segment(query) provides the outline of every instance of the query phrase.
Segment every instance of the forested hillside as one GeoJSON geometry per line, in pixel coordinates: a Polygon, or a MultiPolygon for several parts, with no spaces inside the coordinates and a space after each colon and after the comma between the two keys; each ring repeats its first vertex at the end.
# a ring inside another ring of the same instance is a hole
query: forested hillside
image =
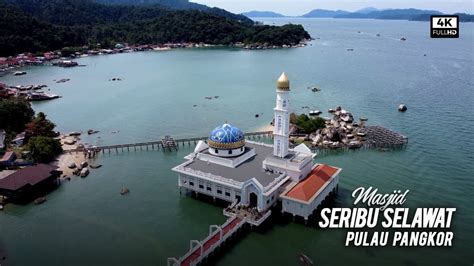
{"type": "Polygon", "coordinates": [[[95,45],[99,43],[105,48],[110,47],[120,42],[126,42],[130,44],[157,44],[169,42],[200,42],[212,44],[229,44],[237,42],[252,43],[266,43],[270,45],[297,44],[302,40],[310,37],[301,25],[269,26],[256,25],[198,10],[175,10],[156,5],[148,6],[105,5],[96,3],[91,0],[0,0],[0,55],[4,56],[24,52],[38,52],[57,49],[68,46],[74,46],[95,45]]]}

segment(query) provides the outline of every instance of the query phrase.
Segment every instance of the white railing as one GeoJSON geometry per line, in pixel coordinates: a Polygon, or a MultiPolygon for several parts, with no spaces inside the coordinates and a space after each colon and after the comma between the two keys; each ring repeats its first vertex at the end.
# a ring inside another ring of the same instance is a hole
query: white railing
{"type": "Polygon", "coordinates": [[[276,178],[270,183],[266,186],[264,187],[263,192],[265,193],[272,189],[273,187],[286,177],[286,174],[280,174],[280,176],[276,178]]]}
{"type": "Polygon", "coordinates": [[[230,184],[238,188],[242,188],[243,182],[239,182],[231,179],[205,172],[199,171],[201,170],[196,170],[189,167],[186,167],[182,164],[172,169],[182,172],[188,173],[195,176],[201,177],[218,181],[225,183],[230,184]]]}

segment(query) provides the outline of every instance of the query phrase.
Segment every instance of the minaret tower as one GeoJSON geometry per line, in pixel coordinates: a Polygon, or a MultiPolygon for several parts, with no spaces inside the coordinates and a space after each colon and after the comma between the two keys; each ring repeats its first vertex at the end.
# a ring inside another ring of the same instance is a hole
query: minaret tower
{"type": "Polygon", "coordinates": [[[273,133],[274,141],[273,155],[278,157],[283,158],[288,154],[289,142],[289,91],[290,91],[288,78],[285,73],[282,73],[277,82],[277,93],[276,106],[274,109],[274,129],[273,133]]]}

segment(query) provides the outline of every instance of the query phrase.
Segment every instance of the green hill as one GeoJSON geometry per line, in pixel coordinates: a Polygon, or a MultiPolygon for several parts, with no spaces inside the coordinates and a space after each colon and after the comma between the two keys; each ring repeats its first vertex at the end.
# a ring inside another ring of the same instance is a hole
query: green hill
{"type": "Polygon", "coordinates": [[[100,42],[103,48],[111,47],[120,42],[126,42],[130,44],[157,44],[171,42],[200,42],[212,44],[229,44],[238,42],[267,44],[272,45],[295,44],[302,40],[310,37],[301,25],[269,26],[260,26],[198,10],[173,10],[160,6],[141,6],[107,5],[100,4],[87,0],[0,0],[0,55],[4,56],[24,52],[37,52],[57,49],[68,46],[93,46],[100,42]]]}
{"type": "Polygon", "coordinates": [[[221,16],[232,19],[238,20],[245,23],[254,23],[250,19],[245,16],[240,15],[229,12],[223,9],[217,8],[216,7],[212,8],[201,4],[190,2],[187,0],[94,0],[98,3],[104,4],[121,5],[146,6],[150,6],[157,5],[171,9],[178,10],[200,10],[212,14],[221,16]]]}

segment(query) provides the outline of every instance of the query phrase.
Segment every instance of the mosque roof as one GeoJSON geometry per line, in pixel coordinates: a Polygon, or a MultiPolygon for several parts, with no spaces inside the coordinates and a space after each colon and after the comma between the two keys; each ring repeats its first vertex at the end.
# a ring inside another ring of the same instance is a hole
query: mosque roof
{"type": "Polygon", "coordinates": [[[215,128],[210,134],[208,141],[208,145],[212,148],[223,149],[236,149],[241,147],[245,145],[245,140],[244,133],[238,128],[231,125],[227,123],[220,126],[215,128]]]}

